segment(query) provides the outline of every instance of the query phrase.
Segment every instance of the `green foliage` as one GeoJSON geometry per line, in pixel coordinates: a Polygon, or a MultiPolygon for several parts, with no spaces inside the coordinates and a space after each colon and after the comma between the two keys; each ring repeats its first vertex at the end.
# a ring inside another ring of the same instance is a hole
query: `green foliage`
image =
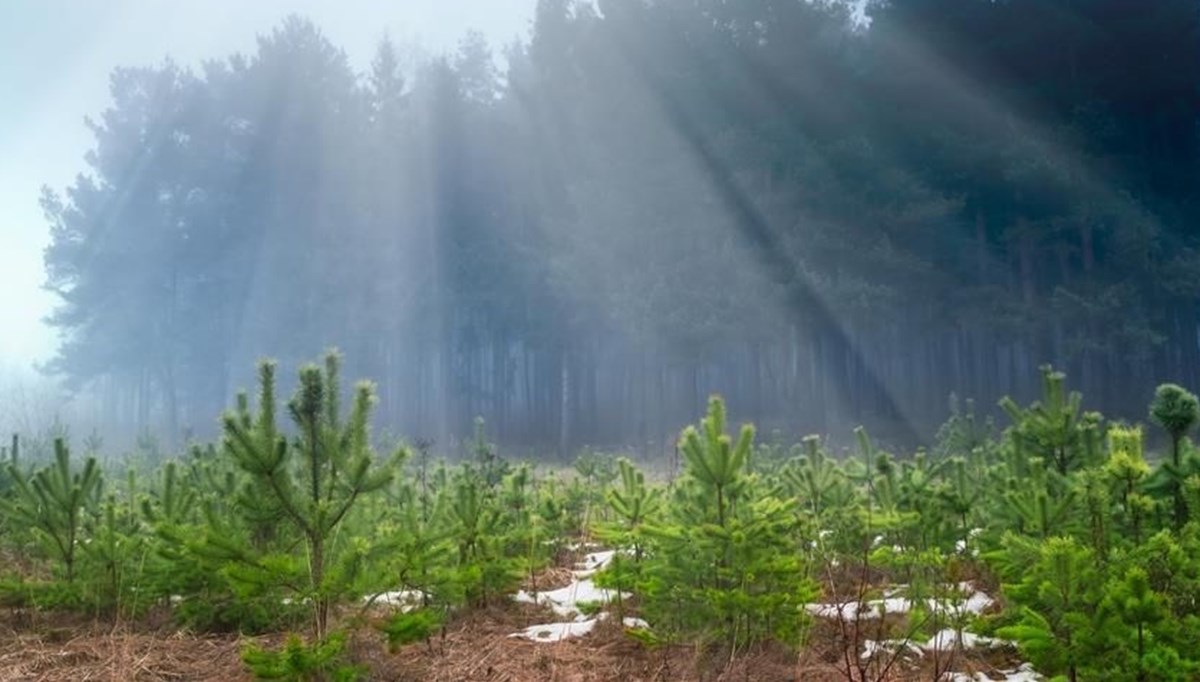
{"type": "Polygon", "coordinates": [[[457,550],[456,599],[477,606],[485,605],[499,598],[518,583],[522,574],[518,560],[505,552],[508,539],[505,535],[504,517],[496,502],[496,497],[484,478],[475,469],[467,468],[454,477],[446,494],[450,497],[446,509],[451,540],[457,550]]]}
{"type": "Polygon", "coordinates": [[[1078,392],[1066,392],[1064,374],[1047,365],[1041,368],[1043,398],[1027,408],[1023,408],[1010,398],[1001,399],[1000,405],[1013,422],[1012,431],[1013,440],[1031,457],[1038,457],[1050,464],[1059,475],[1063,476],[1080,467],[1093,465],[1099,455],[1100,416],[1096,413],[1080,413],[1082,397],[1078,392]]]}
{"type": "Polygon", "coordinates": [[[307,642],[295,636],[278,652],[247,646],[246,664],[263,679],[338,679],[361,672],[345,664],[343,626],[360,626],[368,615],[393,649],[426,640],[463,610],[505,604],[524,577],[536,592],[539,571],[575,543],[596,538],[615,553],[595,584],[617,590],[616,604],[581,604],[587,616],[611,609],[649,621],[629,635],[649,647],[679,642],[730,655],[767,642],[804,646],[815,601],[855,607],[837,618],[840,668],[851,679],[887,679],[898,658],[861,655],[865,640],[918,641],[947,629],[978,628],[1014,641],[1041,672],[1070,678],[1128,680],[1191,679],[1200,668],[1200,522],[1177,525],[1170,482],[1182,480],[1189,517],[1200,494],[1192,443],[1181,437],[1181,468],[1148,455],[1141,427],[1109,423],[1083,410],[1080,397],[1061,398],[1061,377],[1046,375],[1046,399],[1027,409],[1005,400],[1015,421],[1004,433],[981,436],[963,415],[943,433],[946,446],[899,456],[883,451],[859,428],[856,451],[839,462],[811,435],[766,466],[756,466],[755,428],[745,425],[731,435],[722,399],[713,396],[702,420],[680,433],[681,475],[666,484],[653,483],[631,460],[586,452],[566,476],[503,460],[479,430],[470,460],[451,466],[399,446],[389,459],[376,458],[368,434],[370,387],[360,385],[347,416],[339,414],[336,355],[321,368],[305,368],[289,408],[291,430],[276,426],[273,366],[262,365],[257,409],[242,395],[224,419],[224,439],[143,470],[131,467],[120,484],[106,488],[95,458],[75,467],[61,440],[53,462],[30,473],[8,465],[13,487],[0,501],[8,541],[57,568],[55,579],[17,574],[0,576],[0,604],[16,607],[68,609],[98,616],[134,617],[155,605],[167,606],[178,623],[195,629],[255,632],[290,630],[308,621],[314,634],[307,642]],[[974,589],[987,589],[1002,605],[978,619],[960,606],[974,589]],[[884,597],[908,599],[912,610],[876,619],[860,616],[884,597]]]}
{"type": "MultiPolygon", "coordinates": [[[[634,591],[643,599],[643,611],[659,633],[719,642],[735,650],[769,638],[797,644],[804,617],[799,607],[816,592],[805,576],[801,559],[793,548],[796,517],[792,503],[769,494],[746,470],[753,443],[753,427],[743,426],[736,441],[726,434],[724,402],[714,396],[699,427],[687,427],[680,436],[680,448],[687,460],[683,476],[674,484],[664,521],[645,527],[648,547],[634,591]]],[[[621,499],[641,497],[638,476],[630,475],[621,499]]]]}
{"type": "Polygon", "coordinates": [[[28,476],[14,465],[8,465],[8,473],[13,482],[14,495],[8,499],[0,499],[0,511],[13,524],[33,530],[44,549],[60,561],[67,583],[74,580],[81,530],[89,517],[97,512],[103,483],[98,464],[94,458],[88,458],[81,469],[74,470],[71,465],[69,450],[64,440],[58,438],[54,443],[54,461],[28,476]]]}
{"type": "Polygon", "coordinates": [[[823,517],[828,509],[843,506],[853,499],[853,490],[844,472],[825,452],[818,436],[807,436],[802,443],[804,453],[789,466],[783,469],[782,476],[791,493],[796,496],[800,504],[818,518],[823,517]]]}
{"type": "Polygon", "coordinates": [[[1067,672],[1073,680],[1087,652],[1086,637],[1096,603],[1094,558],[1090,551],[1070,538],[1054,537],[1046,540],[1038,549],[1034,562],[1028,566],[1020,582],[1010,587],[1008,591],[1018,603],[1025,604],[1021,621],[1016,625],[1000,629],[997,634],[1017,641],[1022,650],[1039,669],[1050,673],[1067,672]]]}
{"type": "MultiPolygon", "coordinates": [[[[229,413],[223,418],[225,448],[239,467],[251,477],[255,494],[273,501],[278,518],[301,534],[306,544],[307,578],[302,594],[314,604],[313,632],[319,640],[327,634],[330,608],[345,588],[346,578],[330,570],[337,558],[333,554],[335,533],[361,496],[381,490],[391,479],[391,472],[374,466],[374,454],[369,443],[368,428],[373,389],[369,382],[357,385],[350,415],[343,421],[340,411],[339,355],[334,352],[327,353],[323,369],[312,364],[300,370],[298,389],[287,407],[299,436],[290,441],[275,431],[274,366],[269,362],[260,366],[260,397],[258,418],[251,424],[247,414],[229,413]]],[[[262,558],[255,568],[271,569],[269,557],[262,558]]]]}
{"type": "Polygon", "coordinates": [[[1164,467],[1170,477],[1170,492],[1173,502],[1173,518],[1177,528],[1181,527],[1188,521],[1188,513],[1184,493],[1184,480],[1187,476],[1183,469],[1182,448],[1183,439],[1200,421],[1200,402],[1195,395],[1174,384],[1163,384],[1158,387],[1149,409],[1150,419],[1167,432],[1171,440],[1171,458],[1169,467],[1164,467]]]}
{"type": "Polygon", "coordinates": [[[350,682],[361,679],[366,675],[365,668],[342,664],[345,647],[345,633],[335,632],[315,643],[309,645],[297,635],[290,635],[281,651],[269,651],[250,643],[243,648],[242,658],[258,680],[279,680],[283,682],[350,682]]]}
{"type": "Polygon", "coordinates": [[[1163,384],[1157,388],[1154,398],[1150,405],[1149,414],[1154,423],[1161,427],[1175,440],[1181,439],[1200,422],[1200,402],[1195,395],[1175,384],[1163,384]]]}
{"type": "Polygon", "coordinates": [[[662,509],[661,491],[646,485],[644,474],[625,458],[621,458],[617,461],[619,473],[620,487],[609,488],[606,498],[615,518],[613,522],[600,525],[597,530],[600,537],[619,549],[628,549],[632,551],[635,562],[640,561],[645,549],[645,531],[648,523],[653,523],[662,509]]]}
{"type": "Polygon", "coordinates": [[[394,614],[380,628],[385,635],[389,646],[393,651],[403,645],[426,640],[442,627],[443,619],[441,614],[431,609],[426,608],[394,614]]]}

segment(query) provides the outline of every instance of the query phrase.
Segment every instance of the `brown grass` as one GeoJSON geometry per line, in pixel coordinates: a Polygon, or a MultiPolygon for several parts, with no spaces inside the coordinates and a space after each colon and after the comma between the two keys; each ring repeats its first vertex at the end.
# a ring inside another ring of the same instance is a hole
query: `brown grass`
{"type": "MultiPolygon", "coordinates": [[[[414,644],[389,653],[382,636],[371,627],[358,628],[351,640],[350,653],[355,662],[367,665],[370,680],[452,682],[586,682],[616,680],[623,682],[687,682],[796,681],[829,682],[846,679],[837,671],[836,646],[812,646],[798,654],[781,646],[765,646],[733,657],[682,645],[649,650],[625,635],[615,618],[600,623],[590,635],[557,643],[540,643],[507,637],[530,624],[554,620],[547,608],[526,604],[507,604],[471,612],[453,621],[428,643],[414,644]]],[[[39,616],[36,623],[0,628],[0,682],[101,681],[250,681],[240,658],[241,640],[236,636],[202,636],[165,630],[143,631],[39,616]]],[[[1015,666],[1011,652],[966,652],[955,661],[954,670],[968,672],[1015,666]]],[[[895,666],[889,680],[928,680],[933,676],[929,660],[917,659],[895,666]]],[[[833,645],[837,635],[818,627],[813,640],[833,645]]],[[[256,640],[267,645],[278,645],[283,636],[271,636],[256,640]]]]}
{"type": "Polygon", "coordinates": [[[142,633],[88,626],[77,629],[69,636],[66,630],[55,628],[42,631],[9,631],[0,635],[0,680],[7,682],[53,682],[183,680],[202,682],[248,680],[239,657],[240,646],[236,637],[201,637],[179,633],[169,634],[142,633]]]}
{"type": "MultiPolygon", "coordinates": [[[[733,657],[696,647],[674,646],[648,649],[625,635],[616,617],[600,623],[590,635],[557,643],[532,642],[507,636],[534,624],[558,620],[547,607],[509,602],[454,617],[431,642],[409,645],[390,653],[383,637],[374,627],[384,616],[382,610],[369,611],[351,638],[350,655],[354,662],[367,666],[371,680],[450,682],[585,682],[615,680],[622,682],[764,682],[845,680],[838,670],[847,643],[834,622],[817,619],[810,634],[811,645],[799,653],[771,644],[733,657]]],[[[169,614],[161,613],[118,627],[74,616],[9,609],[0,611],[0,682],[103,681],[242,681],[251,679],[239,657],[243,641],[237,635],[203,636],[177,631],[169,626],[169,614]]],[[[525,590],[547,591],[571,583],[571,567],[586,551],[564,551],[554,567],[543,569],[523,584],[525,590]]],[[[953,663],[955,671],[974,672],[1016,665],[1011,652],[966,652],[953,663]]],[[[901,662],[890,671],[889,680],[929,680],[935,675],[928,658],[901,662]]],[[[261,645],[278,646],[284,638],[279,634],[255,639],[261,645]]]]}
{"type": "Polygon", "coordinates": [[[381,652],[380,646],[363,645],[375,679],[440,682],[590,682],[617,680],[622,682],[683,681],[721,682],[747,679],[765,682],[800,680],[840,680],[833,668],[820,662],[806,661],[781,647],[762,649],[730,660],[686,647],[664,647],[650,651],[625,635],[615,618],[600,623],[589,636],[553,643],[531,642],[506,636],[532,623],[546,621],[546,611],[527,604],[517,608],[495,608],[471,614],[450,625],[445,634],[428,644],[410,645],[381,661],[372,651],[381,652]]]}

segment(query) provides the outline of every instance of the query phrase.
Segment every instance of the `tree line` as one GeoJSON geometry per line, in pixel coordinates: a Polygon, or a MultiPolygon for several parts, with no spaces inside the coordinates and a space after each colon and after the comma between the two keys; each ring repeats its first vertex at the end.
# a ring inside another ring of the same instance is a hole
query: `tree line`
{"type": "Polygon", "coordinates": [[[1200,96],[1200,7],[1186,0],[1160,0],[1132,15],[1119,0],[894,0],[857,9],[841,2],[678,0],[540,1],[527,40],[497,53],[480,34],[469,34],[454,52],[419,62],[385,39],[364,74],[310,22],[293,16],[259,39],[255,51],[186,68],[176,64],[117,69],[111,77],[112,106],[88,123],[95,136],[84,170],[67,190],[42,194],[53,241],[45,253],[47,285],[62,300],[49,319],[64,339],[47,370],[96,397],[97,417],[114,428],[212,434],[215,415],[260,356],[293,364],[332,344],[345,349],[350,373],[379,380],[380,422],[394,431],[447,444],[481,415],[501,442],[565,451],[586,443],[661,449],[715,391],[766,430],[831,432],[865,419],[879,435],[912,441],[930,436],[950,395],[1037,394],[1036,367],[1048,361],[1065,368],[1104,411],[1130,413],[1159,380],[1200,384],[1200,239],[1196,234],[1200,96]]]}

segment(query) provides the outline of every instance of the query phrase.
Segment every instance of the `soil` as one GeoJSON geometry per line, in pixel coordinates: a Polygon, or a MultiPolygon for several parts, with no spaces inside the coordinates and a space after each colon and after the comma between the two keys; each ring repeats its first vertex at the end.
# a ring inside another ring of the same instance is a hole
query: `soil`
{"type": "MultiPolygon", "coordinates": [[[[386,613],[372,608],[350,639],[349,652],[352,662],[366,666],[369,680],[451,682],[582,682],[616,680],[623,682],[842,681],[844,632],[829,620],[815,620],[809,646],[799,653],[780,646],[766,646],[731,657],[689,646],[646,647],[625,634],[617,617],[601,621],[589,635],[556,643],[534,642],[507,636],[531,625],[559,620],[546,606],[507,602],[454,617],[429,642],[409,645],[392,652],[375,627],[386,613]]],[[[0,682],[166,681],[235,682],[252,680],[240,658],[241,649],[250,638],[228,635],[200,635],[174,629],[167,613],[153,613],[135,623],[114,624],[74,616],[0,607],[0,682]]],[[[920,659],[899,659],[882,675],[877,667],[870,679],[879,681],[936,679],[931,656],[920,659]]],[[[565,552],[556,566],[526,579],[524,589],[548,590],[568,585],[573,578],[570,568],[584,552],[565,552]]],[[[968,651],[953,662],[956,672],[990,671],[1015,664],[1011,657],[968,651]]],[[[252,638],[260,646],[276,647],[282,643],[284,634],[252,638]]]]}

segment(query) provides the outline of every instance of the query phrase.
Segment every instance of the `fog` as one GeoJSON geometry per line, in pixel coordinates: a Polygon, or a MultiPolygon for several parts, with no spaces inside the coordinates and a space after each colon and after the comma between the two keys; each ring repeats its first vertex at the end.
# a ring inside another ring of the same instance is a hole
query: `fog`
{"type": "Polygon", "coordinates": [[[1133,19],[1119,4],[903,0],[885,4],[767,0],[740,3],[630,0],[444,3],[285,3],[169,5],[129,2],[85,8],[27,3],[1,31],[9,53],[0,73],[21,102],[0,115],[3,302],[10,321],[0,341],[0,358],[15,366],[38,360],[39,376],[69,394],[72,418],[115,436],[152,432],[171,443],[214,434],[217,417],[266,356],[278,360],[284,377],[329,346],[342,349],[348,374],[377,382],[380,425],[391,433],[452,447],[479,416],[506,447],[564,455],[588,445],[664,454],[711,393],[724,394],[734,417],[755,421],[766,434],[844,433],[860,422],[889,440],[924,443],[946,416],[950,394],[977,399],[986,412],[1002,394],[1033,398],[1044,362],[1066,370],[1094,408],[1136,419],[1159,381],[1200,384],[1198,190],[1200,46],[1196,3],[1165,0],[1133,19]]]}
{"type": "Polygon", "coordinates": [[[0,110],[0,191],[0,268],[5,286],[0,287],[0,305],[6,312],[5,332],[0,335],[0,366],[24,367],[52,356],[56,343],[54,331],[40,321],[53,307],[54,297],[43,291],[42,252],[50,238],[38,201],[41,185],[64,186],[83,170],[82,157],[93,141],[84,117],[94,117],[111,104],[109,76],[116,67],[155,66],[168,59],[187,66],[254,49],[256,36],[268,32],[288,14],[300,13],[318,23],[325,34],[345,52],[356,71],[366,70],[378,41],[387,34],[402,42],[410,60],[426,53],[452,48],[467,30],[478,30],[500,45],[528,37],[534,0],[408,0],[402,2],[294,0],[155,2],[148,0],[118,0],[80,3],[67,0],[20,0],[5,4],[0,27],[0,83],[6,103],[0,110]]]}

